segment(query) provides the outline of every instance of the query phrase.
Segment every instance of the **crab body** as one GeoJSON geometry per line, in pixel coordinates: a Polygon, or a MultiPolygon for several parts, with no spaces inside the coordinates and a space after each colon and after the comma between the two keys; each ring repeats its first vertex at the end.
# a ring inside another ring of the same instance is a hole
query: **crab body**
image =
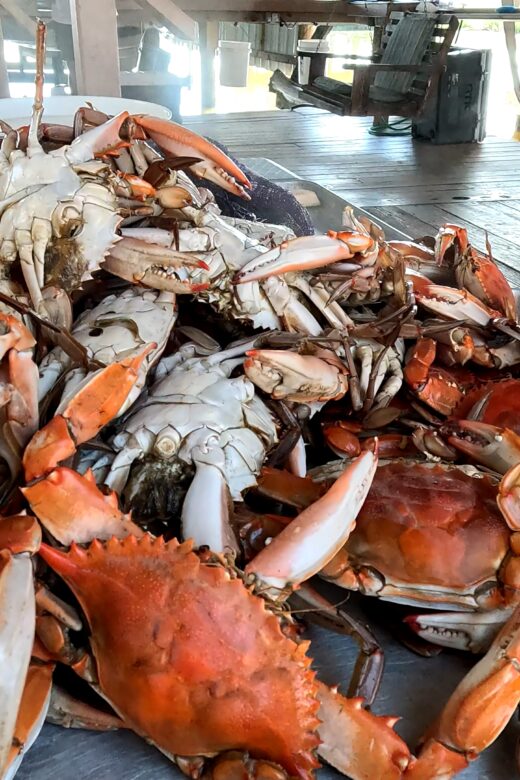
{"type": "Polygon", "coordinates": [[[48,548],[42,549],[42,556],[63,576],[81,603],[89,622],[100,690],[125,721],[169,755],[196,756],[214,755],[229,749],[247,749],[254,757],[271,759],[282,765],[291,775],[310,779],[317,762],[313,754],[318,743],[316,690],[305,645],[297,645],[283,634],[278,618],[218,561],[201,561],[188,543],[181,545],[145,537],[139,542],[131,538],[124,542],[113,540],[104,545],[94,544],[84,551],[75,546],[68,555],[48,548]]]}
{"type": "MultiPolygon", "coordinates": [[[[88,359],[104,365],[109,365],[121,359],[134,357],[148,344],[155,342],[156,346],[147,356],[140,369],[140,377],[126,403],[119,413],[123,413],[140,394],[149,370],[156,363],[165,347],[177,317],[174,294],[135,287],[130,287],[116,295],[109,295],[93,308],[85,310],[74,322],[71,332],[73,336],[86,350],[88,359]]],[[[76,386],[86,377],[86,369],[74,367],[72,358],[58,346],[45,356],[39,367],[39,384],[38,393],[41,402],[60,380],[65,378],[64,398],[73,396],[76,386]]]]}

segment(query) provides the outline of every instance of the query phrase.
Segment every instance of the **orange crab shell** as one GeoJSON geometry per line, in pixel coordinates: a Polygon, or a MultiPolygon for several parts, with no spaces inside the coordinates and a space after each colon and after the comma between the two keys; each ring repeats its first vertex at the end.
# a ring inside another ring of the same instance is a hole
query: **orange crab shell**
{"type": "Polygon", "coordinates": [[[281,765],[290,775],[310,780],[318,763],[313,752],[319,743],[316,686],[306,651],[309,643],[297,644],[282,633],[279,619],[267,608],[264,600],[252,594],[238,578],[234,578],[223,565],[204,564],[192,550],[191,543],[168,542],[147,535],[138,541],[133,535],[120,542],[114,538],[103,544],[96,540],[85,550],[74,545],[68,554],[42,544],[41,556],[69,585],[82,606],[91,630],[91,646],[96,661],[100,691],[129,725],[168,754],[188,756],[215,754],[232,749],[247,750],[253,757],[265,758],[281,765]]]}
{"type": "Polygon", "coordinates": [[[477,419],[481,422],[509,429],[520,435],[520,379],[513,379],[486,382],[468,393],[454,411],[454,416],[458,419],[466,419],[476,405],[482,402],[482,411],[477,415],[477,419]]]}

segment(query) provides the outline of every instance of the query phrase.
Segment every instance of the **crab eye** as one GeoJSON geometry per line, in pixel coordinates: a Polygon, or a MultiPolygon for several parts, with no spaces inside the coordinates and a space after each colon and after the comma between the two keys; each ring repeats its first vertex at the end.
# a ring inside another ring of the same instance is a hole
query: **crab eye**
{"type": "Polygon", "coordinates": [[[81,232],[83,225],[83,221],[81,212],[74,202],[68,202],[62,202],[57,205],[52,215],[52,225],[54,234],[58,237],[67,239],[74,238],[81,232]]]}

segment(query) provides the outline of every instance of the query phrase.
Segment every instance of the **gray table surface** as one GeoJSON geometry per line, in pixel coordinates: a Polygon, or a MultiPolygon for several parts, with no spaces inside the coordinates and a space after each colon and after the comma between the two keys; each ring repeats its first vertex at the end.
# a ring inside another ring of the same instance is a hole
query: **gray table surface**
{"type": "MultiPolygon", "coordinates": [[[[17,775],[18,780],[172,780],[184,777],[165,757],[130,732],[95,733],[46,725],[35,744],[25,758],[17,775]]],[[[446,652],[434,658],[421,658],[404,648],[383,628],[376,625],[372,626],[385,651],[386,665],[382,685],[373,709],[378,714],[400,715],[402,719],[395,728],[412,748],[427,726],[436,716],[459,681],[475,662],[475,657],[460,653],[446,652]]],[[[312,641],[311,654],[315,660],[314,665],[321,679],[332,684],[348,681],[355,661],[356,647],[352,640],[311,626],[307,634],[312,641]]],[[[515,761],[516,742],[520,735],[520,724],[515,716],[494,745],[457,777],[463,780],[512,780],[520,776],[515,761]]],[[[247,160],[248,164],[262,174],[289,186],[313,189],[320,200],[320,205],[310,210],[316,228],[321,231],[340,226],[344,201],[318,185],[298,179],[288,171],[266,160],[247,160]]],[[[341,776],[332,769],[325,767],[317,772],[318,780],[338,780],[341,776]]],[[[403,236],[389,226],[385,226],[387,238],[403,236]]]]}

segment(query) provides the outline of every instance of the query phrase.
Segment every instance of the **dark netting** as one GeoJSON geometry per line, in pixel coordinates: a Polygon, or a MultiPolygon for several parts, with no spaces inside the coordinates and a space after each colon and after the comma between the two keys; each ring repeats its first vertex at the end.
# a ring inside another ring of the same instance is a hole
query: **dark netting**
{"type": "Polygon", "coordinates": [[[284,225],[292,229],[296,236],[311,235],[315,232],[308,212],[296,199],[290,192],[263,177],[256,174],[229,153],[228,149],[217,141],[208,138],[208,140],[228,155],[241,169],[252,183],[251,198],[249,202],[223,190],[221,187],[206,180],[193,179],[198,186],[204,186],[212,192],[220,209],[224,215],[232,217],[284,225]]]}

